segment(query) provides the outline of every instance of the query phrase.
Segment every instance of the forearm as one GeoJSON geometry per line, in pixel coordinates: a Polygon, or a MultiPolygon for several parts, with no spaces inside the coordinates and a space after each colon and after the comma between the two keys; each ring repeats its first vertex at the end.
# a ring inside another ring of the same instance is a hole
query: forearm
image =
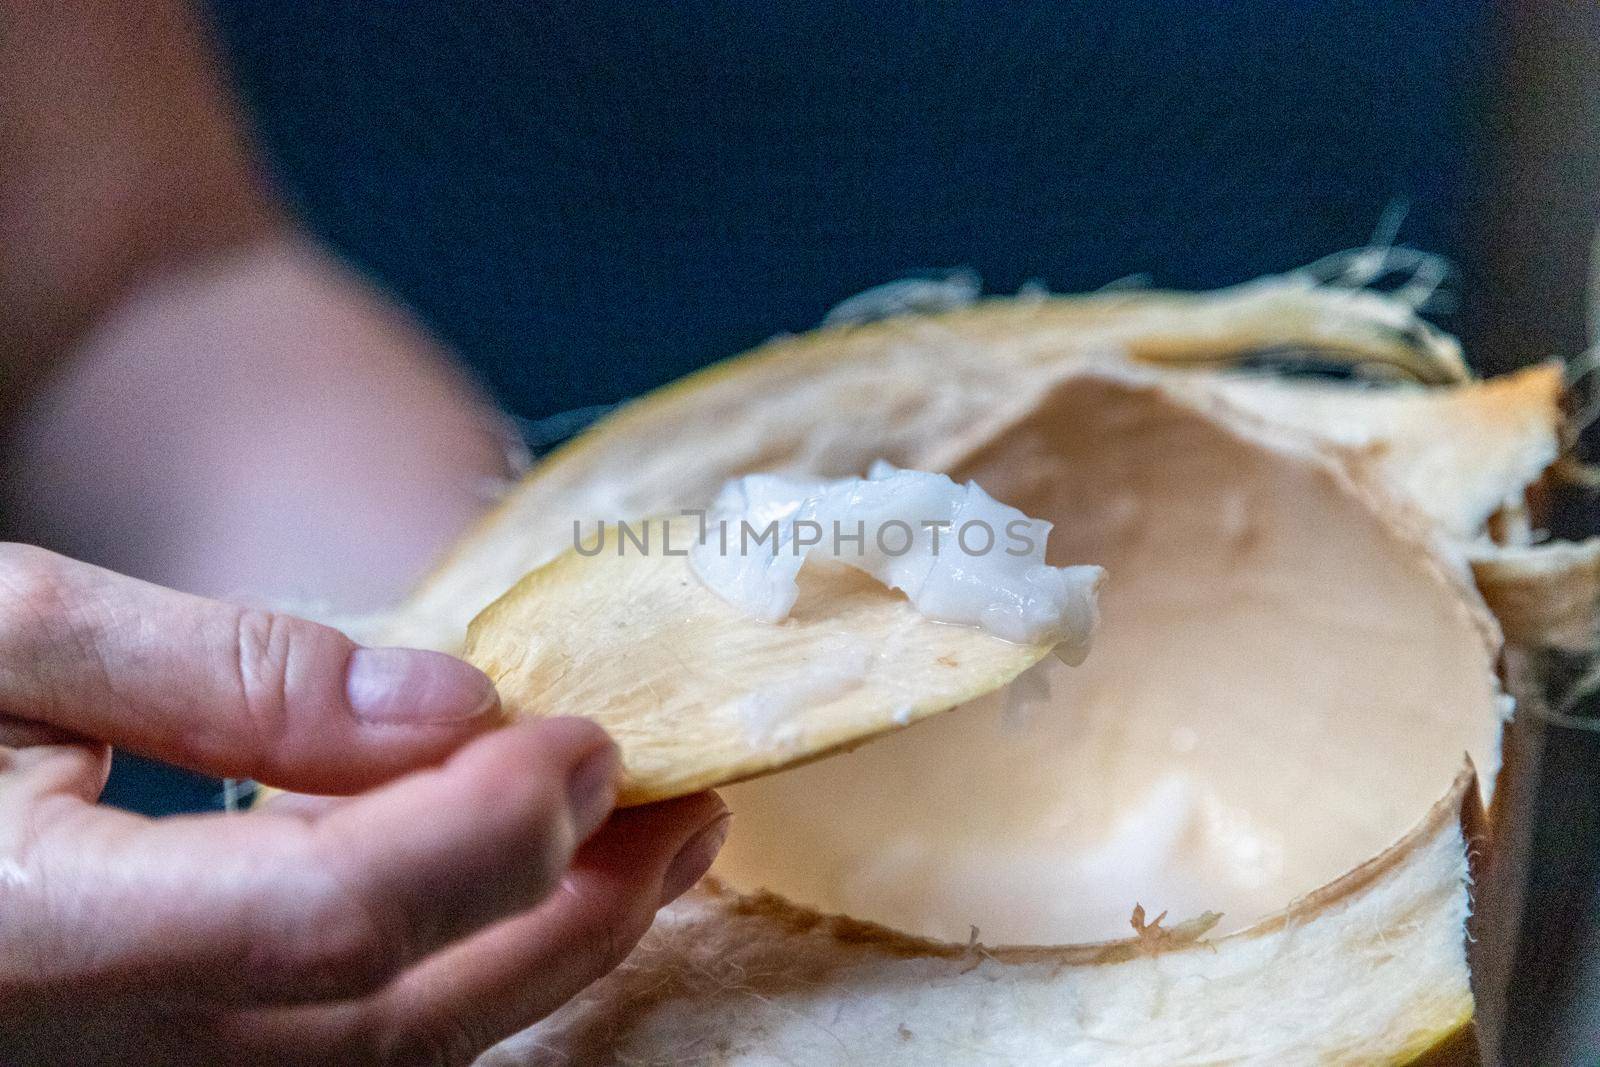
{"type": "Polygon", "coordinates": [[[28,405],[13,436],[11,498],[5,505],[22,536],[87,560],[186,590],[227,597],[306,599],[345,611],[375,606],[399,594],[491,499],[491,482],[506,475],[506,450],[495,416],[407,317],[319,251],[293,238],[275,236],[187,270],[162,273],[134,286],[78,341],[69,364],[28,405]]]}
{"type": "Polygon", "coordinates": [[[0,0],[0,234],[0,513],[5,537],[28,539],[113,568],[196,592],[257,598],[304,597],[344,611],[371,606],[397,594],[487,501],[486,482],[505,473],[505,446],[485,405],[418,327],[371,289],[301,239],[271,197],[202,29],[181,0],[65,0],[53,4],[0,0]]]}

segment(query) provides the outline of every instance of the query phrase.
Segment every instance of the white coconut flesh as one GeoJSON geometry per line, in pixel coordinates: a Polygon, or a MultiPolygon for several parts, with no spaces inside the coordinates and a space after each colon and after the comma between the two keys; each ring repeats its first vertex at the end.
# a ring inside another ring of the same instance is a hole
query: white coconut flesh
{"type": "Polygon", "coordinates": [[[1420,528],[1368,506],[1370,489],[1309,444],[1187,406],[1156,386],[1087,375],[1060,385],[1038,409],[953,467],[954,477],[975,479],[1030,513],[1056,520],[1051,554],[1102,563],[1112,576],[1102,594],[1103,625],[1093,653],[1077,672],[1044,662],[1007,690],[850,754],[728,791],[739,825],[716,870],[735,888],[771,890],[799,903],[929,937],[960,941],[974,926],[989,944],[1055,944],[1125,937],[1133,904],[1181,918],[1221,911],[1224,929],[1241,929],[1346,872],[1398,840],[1457,773],[1464,752],[1492,779],[1504,703],[1492,668],[1496,634],[1462,573],[1433,552],[1420,528]]]}
{"type": "Polygon", "coordinates": [[[976,626],[1010,642],[1051,644],[1060,660],[1076,666],[1087,654],[1095,620],[1095,593],[1105,574],[1101,567],[1054,567],[1043,562],[1051,526],[995,500],[973,481],[961,486],[944,474],[898,469],[879,461],[866,478],[806,479],[757,474],[730,482],[716,497],[688,554],[692,570],[711,591],[754,617],[776,624],[788,616],[799,594],[795,575],[807,560],[825,560],[855,568],[904,593],[920,614],[937,621],[976,626]]]}

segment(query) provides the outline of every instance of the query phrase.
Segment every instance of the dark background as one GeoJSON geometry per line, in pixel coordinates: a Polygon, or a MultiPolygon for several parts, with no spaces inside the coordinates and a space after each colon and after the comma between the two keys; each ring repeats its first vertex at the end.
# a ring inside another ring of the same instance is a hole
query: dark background
{"type": "MultiPolygon", "coordinates": [[[[624,399],[781,332],[808,329],[841,297],[919,269],[971,266],[998,292],[1038,278],[1057,290],[1087,289],[1139,272],[1161,286],[1212,287],[1287,268],[1368,240],[1388,204],[1409,203],[1402,240],[1469,262],[1485,186],[1496,17],[1487,0],[1418,3],[1305,0],[888,3],[601,0],[578,3],[215,0],[213,6],[240,87],[281,185],[312,229],[408,303],[463,356],[503,405],[526,420],[624,399]]],[[[187,777],[129,775],[123,763],[107,799],[152,811],[214,803],[216,784],[187,777]]],[[[1468,272],[1458,285],[1469,309],[1481,280],[1468,272]]]]}
{"type": "Polygon", "coordinates": [[[623,399],[780,332],[807,329],[840,297],[918,269],[972,266],[999,292],[1038,277],[1058,290],[1088,289],[1139,271],[1161,285],[1207,288],[1286,268],[1365,241],[1390,201],[1410,203],[1404,239],[1461,259],[1479,166],[1492,11],[1482,0],[1425,3],[1298,0],[932,3],[591,0],[566,4],[348,1],[293,5],[227,0],[215,5],[241,84],[278,175],[312,227],[405,298],[478,369],[502,402],[526,417],[623,399]]]}

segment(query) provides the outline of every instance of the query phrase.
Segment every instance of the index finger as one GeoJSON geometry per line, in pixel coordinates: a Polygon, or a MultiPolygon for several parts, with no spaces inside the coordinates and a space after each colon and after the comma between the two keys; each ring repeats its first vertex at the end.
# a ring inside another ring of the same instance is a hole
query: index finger
{"type": "Polygon", "coordinates": [[[497,694],[483,673],[453,657],[424,650],[363,648],[333,628],[278,613],[247,609],[169,590],[27,546],[0,544],[0,714],[41,723],[219,777],[250,778],[311,793],[352,792],[437,760],[500,720],[497,694]]]}

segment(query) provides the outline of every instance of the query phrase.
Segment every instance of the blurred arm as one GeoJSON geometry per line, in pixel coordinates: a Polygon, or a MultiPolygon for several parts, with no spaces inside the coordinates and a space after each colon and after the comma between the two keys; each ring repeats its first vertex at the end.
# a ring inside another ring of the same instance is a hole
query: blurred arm
{"type": "Polygon", "coordinates": [[[397,595],[488,501],[488,485],[505,474],[505,444],[488,407],[409,317],[300,236],[269,190],[200,20],[179,0],[0,0],[0,438],[6,470],[0,489],[2,532],[171,586],[211,595],[313,598],[343,611],[371,607],[397,595]]]}

